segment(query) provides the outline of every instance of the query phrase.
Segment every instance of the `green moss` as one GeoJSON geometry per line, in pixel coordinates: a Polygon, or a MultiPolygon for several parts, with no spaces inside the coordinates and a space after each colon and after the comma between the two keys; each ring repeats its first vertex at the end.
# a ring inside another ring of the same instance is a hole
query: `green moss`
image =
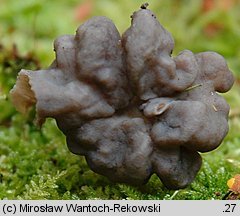
{"type": "MultiPolygon", "coordinates": [[[[141,187],[133,187],[122,184],[116,184],[109,182],[106,178],[92,172],[88,167],[84,159],[69,152],[65,143],[65,137],[57,128],[55,121],[48,119],[41,131],[33,125],[21,124],[27,119],[20,114],[15,114],[12,118],[11,127],[1,127],[0,136],[0,171],[1,175],[0,192],[0,199],[103,199],[164,199],[168,200],[173,199],[222,199],[228,191],[226,181],[235,174],[240,172],[238,159],[240,152],[239,137],[231,137],[231,131],[225,141],[220,148],[210,153],[203,154],[204,163],[196,179],[188,188],[176,191],[172,191],[168,190],[162,185],[157,176],[153,175],[148,184],[141,187]]],[[[231,120],[231,124],[235,123],[231,120]]]]}
{"type": "MultiPolygon", "coordinates": [[[[70,15],[79,1],[70,0],[66,8],[66,1],[30,1],[22,2],[19,7],[18,2],[10,0],[1,10],[0,20],[4,20],[5,33],[0,28],[0,35],[3,35],[2,40],[7,44],[16,43],[21,50],[21,55],[14,49],[0,48],[0,199],[162,199],[170,200],[175,199],[222,199],[228,191],[226,183],[228,179],[240,172],[240,110],[240,85],[237,81],[233,89],[225,96],[231,107],[230,119],[229,123],[230,127],[229,133],[220,147],[212,152],[203,154],[203,165],[195,180],[188,188],[175,191],[166,189],[157,176],[153,175],[146,185],[139,187],[134,187],[123,184],[116,184],[90,170],[83,157],[73,155],[67,148],[64,135],[58,129],[54,120],[48,119],[40,131],[33,123],[34,111],[25,116],[16,112],[8,98],[8,92],[15,82],[17,73],[21,68],[34,69],[39,67],[36,55],[44,65],[52,61],[54,53],[48,53],[52,48],[52,41],[57,35],[65,33],[73,33],[78,24],[70,15]],[[38,21],[29,24],[35,24],[34,33],[29,34],[29,38],[25,38],[29,22],[36,15],[38,21]],[[69,16],[60,23],[57,14],[65,10],[69,16]],[[30,48],[36,53],[32,56],[23,55],[22,51],[26,52],[26,48],[30,48]],[[48,28],[53,26],[54,32],[50,34],[45,24],[49,22],[48,28]],[[10,11],[15,11],[17,19],[13,19],[10,11]],[[38,50],[30,45],[35,43],[38,50]],[[57,9],[52,13],[53,8],[57,9]]],[[[240,66],[239,62],[240,52],[238,48],[240,44],[239,37],[240,22],[237,22],[240,18],[238,5],[232,9],[230,14],[218,10],[201,15],[201,1],[190,1],[186,4],[172,0],[159,3],[156,1],[149,1],[151,9],[155,11],[161,21],[173,34],[176,40],[176,52],[185,48],[191,49],[197,52],[208,50],[218,51],[226,57],[235,75],[239,77],[240,66]],[[213,21],[222,23],[223,27],[211,37],[203,33],[205,27],[213,21]],[[174,13],[174,19],[168,19],[174,13]]],[[[129,26],[129,15],[139,7],[139,3],[131,1],[115,1],[105,0],[103,1],[93,1],[95,6],[90,15],[105,15],[114,20],[121,31],[129,26]]]]}

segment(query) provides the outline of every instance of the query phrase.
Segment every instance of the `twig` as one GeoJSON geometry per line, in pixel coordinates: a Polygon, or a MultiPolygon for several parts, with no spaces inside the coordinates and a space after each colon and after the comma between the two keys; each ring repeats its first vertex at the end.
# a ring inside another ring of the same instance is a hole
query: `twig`
{"type": "Polygon", "coordinates": [[[188,87],[188,88],[183,91],[189,91],[201,86],[203,85],[201,84],[196,84],[196,85],[188,87]]]}

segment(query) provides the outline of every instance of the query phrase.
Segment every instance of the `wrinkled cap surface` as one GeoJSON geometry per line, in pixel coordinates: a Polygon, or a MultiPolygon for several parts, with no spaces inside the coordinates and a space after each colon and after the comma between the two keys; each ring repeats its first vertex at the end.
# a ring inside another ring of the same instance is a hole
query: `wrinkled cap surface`
{"type": "Polygon", "coordinates": [[[166,186],[173,189],[183,188],[192,182],[201,166],[201,157],[199,153],[210,151],[218,147],[228,132],[228,119],[229,107],[225,100],[217,92],[227,92],[233,84],[234,79],[223,57],[215,52],[204,52],[195,54],[188,50],[184,50],[175,57],[170,56],[174,47],[174,41],[172,36],[158,21],[152,11],[143,6],[140,10],[133,13],[131,25],[121,37],[113,22],[105,17],[93,17],[78,28],[75,36],[67,35],[57,38],[54,43],[56,58],[50,67],[44,70],[34,71],[20,70],[15,87],[11,90],[11,98],[16,108],[21,112],[25,112],[35,104],[38,123],[42,124],[47,117],[55,118],[59,127],[66,136],[67,144],[69,148],[73,153],[85,156],[87,162],[92,170],[107,177],[113,181],[122,182],[136,185],[146,183],[152,174],[156,173],[166,186]]]}

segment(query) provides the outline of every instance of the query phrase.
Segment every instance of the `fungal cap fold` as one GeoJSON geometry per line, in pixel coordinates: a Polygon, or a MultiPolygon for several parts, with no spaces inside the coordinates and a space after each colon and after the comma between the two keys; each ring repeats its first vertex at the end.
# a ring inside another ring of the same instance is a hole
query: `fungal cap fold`
{"type": "Polygon", "coordinates": [[[30,81],[29,83],[29,78],[27,74],[27,70],[22,69],[19,74],[17,79],[16,83],[13,88],[10,92],[10,96],[11,100],[17,111],[24,113],[27,113],[32,106],[36,103],[36,100],[35,95],[31,88],[30,81]]]}

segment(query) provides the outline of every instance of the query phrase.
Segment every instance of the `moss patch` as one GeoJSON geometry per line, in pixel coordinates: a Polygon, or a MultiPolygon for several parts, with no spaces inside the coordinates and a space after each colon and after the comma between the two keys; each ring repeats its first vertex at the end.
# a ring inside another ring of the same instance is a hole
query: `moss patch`
{"type": "MultiPolygon", "coordinates": [[[[69,1],[66,8],[66,1],[27,1],[18,5],[17,1],[9,0],[1,10],[0,21],[4,20],[4,32],[0,28],[0,39],[9,44],[17,43],[21,50],[34,50],[34,55],[24,55],[11,48],[6,49],[1,46],[0,51],[0,199],[162,199],[187,199],[191,200],[222,199],[228,193],[227,180],[240,172],[240,105],[239,62],[240,52],[239,47],[240,43],[239,34],[240,25],[239,18],[239,4],[226,11],[219,9],[206,12],[202,11],[201,1],[189,1],[188,5],[176,0],[157,3],[159,1],[149,1],[151,10],[156,11],[160,20],[173,34],[176,41],[176,51],[187,48],[198,52],[208,50],[214,50],[225,56],[236,77],[236,82],[233,89],[224,96],[231,106],[231,110],[229,123],[230,127],[229,133],[220,147],[212,152],[203,154],[203,165],[195,180],[188,188],[175,191],[167,190],[154,174],[146,186],[138,187],[133,187],[122,184],[115,184],[109,181],[104,177],[94,173],[89,169],[83,157],[71,154],[67,148],[63,134],[59,131],[54,120],[48,119],[41,130],[33,124],[34,111],[25,116],[16,112],[8,98],[8,92],[15,82],[17,74],[21,68],[30,69],[35,69],[40,66],[38,62],[43,62],[43,65],[48,65],[53,58],[53,52],[49,55],[52,45],[52,40],[58,35],[65,33],[72,33],[79,23],[71,15],[75,9],[81,2],[73,0],[69,1]],[[67,12],[66,20],[59,23],[57,13],[62,14],[62,10],[67,12]],[[209,34],[210,23],[220,23],[222,28],[214,29],[209,34]],[[33,25],[33,32],[27,35],[29,25],[33,25]],[[12,10],[19,19],[12,19],[12,10]],[[174,13],[174,19],[168,19],[174,13]],[[50,32],[51,25],[54,31],[50,32]],[[51,13],[54,7],[55,13],[51,13]],[[48,23],[48,27],[44,27],[48,23]]],[[[89,15],[104,15],[112,18],[120,30],[129,26],[131,12],[140,7],[139,2],[127,1],[114,1],[106,0],[104,1],[93,1],[94,7],[89,15]]]]}

